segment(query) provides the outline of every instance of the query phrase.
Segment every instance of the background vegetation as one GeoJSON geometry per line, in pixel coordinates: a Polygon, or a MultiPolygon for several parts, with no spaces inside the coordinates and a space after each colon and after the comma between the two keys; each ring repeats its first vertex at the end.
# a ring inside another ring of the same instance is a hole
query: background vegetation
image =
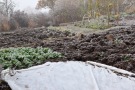
{"type": "Polygon", "coordinates": [[[50,9],[49,13],[41,13],[43,12],[37,13],[26,13],[25,11],[15,10],[14,9],[15,5],[13,1],[11,0],[0,0],[0,31],[5,31],[12,30],[24,27],[34,28],[37,27],[53,25],[57,26],[61,23],[75,22],[78,21],[85,20],[85,18],[88,19],[98,19],[102,16],[107,16],[106,19],[108,19],[108,26],[112,17],[115,17],[116,20],[118,20],[123,12],[126,13],[130,14],[134,14],[135,12],[135,1],[133,0],[73,0],[75,1],[69,0],[38,0],[37,4],[36,9],[50,8],[50,9]]]}

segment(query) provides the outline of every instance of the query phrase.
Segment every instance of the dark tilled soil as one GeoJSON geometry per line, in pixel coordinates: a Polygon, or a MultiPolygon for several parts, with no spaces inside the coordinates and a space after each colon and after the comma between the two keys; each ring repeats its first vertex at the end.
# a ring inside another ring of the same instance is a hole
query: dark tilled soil
{"type": "Polygon", "coordinates": [[[64,54],[67,58],[67,60],[71,60],[86,61],[93,61],[102,63],[113,66],[130,71],[135,73],[135,29],[122,29],[118,30],[114,30],[110,31],[100,34],[94,34],[86,36],[80,35],[76,37],[70,38],[67,37],[53,40],[49,42],[43,42],[41,46],[46,47],[51,47],[51,48],[64,54]]]}
{"type": "MultiPolygon", "coordinates": [[[[135,29],[131,28],[132,29],[126,29],[112,30],[99,34],[91,34],[86,36],[86,35],[81,34],[75,35],[68,32],[64,32],[49,30],[44,29],[32,30],[21,30],[8,33],[1,33],[0,36],[0,48],[15,47],[23,47],[21,46],[28,47],[37,47],[39,46],[52,48],[54,50],[60,52],[65,56],[64,61],[70,60],[85,61],[93,61],[102,63],[120,68],[130,71],[135,73],[135,29]]],[[[50,60],[53,61],[59,61],[59,60],[63,61],[63,59],[59,59],[57,60],[50,60]]]]}
{"type": "MultiPolygon", "coordinates": [[[[44,29],[40,29],[28,30],[30,29],[16,31],[8,33],[0,33],[0,48],[17,47],[37,47],[39,46],[52,48],[54,50],[62,53],[65,57],[63,58],[58,59],[54,60],[53,59],[49,61],[71,61],[69,60],[78,61],[93,61],[109,65],[117,67],[131,72],[135,73],[135,28],[130,28],[132,29],[125,29],[111,30],[103,33],[97,34],[92,34],[85,36],[87,35],[79,34],[77,35],[69,33],[70,32],[64,32],[49,30],[44,29]]],[[[0,86],[0,90],[5,90],[3,89],[2,89],[0,86]]]]}

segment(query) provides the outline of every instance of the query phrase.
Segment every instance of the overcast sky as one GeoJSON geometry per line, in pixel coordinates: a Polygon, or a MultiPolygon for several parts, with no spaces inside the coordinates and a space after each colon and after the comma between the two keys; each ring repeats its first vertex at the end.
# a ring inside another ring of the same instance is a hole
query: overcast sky
{"type": "Polygon", "coordinates": [[[38,0],[12,0],[14,1],[16,5],[16,9],[21,9],[21,10],[25,9],[29,7],[34,8],[36,7],[36,4],[38,0]]]}

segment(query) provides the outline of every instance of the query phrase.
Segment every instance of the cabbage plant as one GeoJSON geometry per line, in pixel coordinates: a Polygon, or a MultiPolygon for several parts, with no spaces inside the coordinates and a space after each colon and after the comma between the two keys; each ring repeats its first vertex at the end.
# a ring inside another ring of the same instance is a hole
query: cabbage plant
{"type": "Polygon", "coordinates": [[[45,62],[46,60],[50,59],[54,59],[62,57],[61,53],[56,52],[48,48],[39,47],[35,48],[27,47],[20,47],[18,48],[8,48],[0,49],[0,63],[3,67],[4,69],[9,68],[13,68],[18,69],[27,68],[32,66],[41,64],[45,62]]]}

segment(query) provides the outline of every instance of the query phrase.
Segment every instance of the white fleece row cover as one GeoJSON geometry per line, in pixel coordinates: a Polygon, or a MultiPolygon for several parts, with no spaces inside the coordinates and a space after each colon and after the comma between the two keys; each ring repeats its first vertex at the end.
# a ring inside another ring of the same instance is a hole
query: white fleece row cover
{"type": "Polygon", "coordinates": [[[6,70],[2,71],[2,79],[6,81],[10,86],[12,89],[13,90],[135,90],[135,78],[131,77],[130,74],[132,74],[132,73],[118,69],[118,72],[123,72],[123,75],[119,73],[116,74],[117,70],[117,68],[115,68],[108,66],[102,64],[90,62],[84,63],[86,62],[78,62],[70,61],[68,62],[60,62],[54,63],[48,62],[42,65],[37,66],[26,69],[20,70],[15,70],[14,72],[10,72],[9,74],[9,70],[6,70]],[[127,76],[122,76],[125,74],[127,76]],[[116,69],[116,72],[115,70],[113,69],[116,69]]]}

